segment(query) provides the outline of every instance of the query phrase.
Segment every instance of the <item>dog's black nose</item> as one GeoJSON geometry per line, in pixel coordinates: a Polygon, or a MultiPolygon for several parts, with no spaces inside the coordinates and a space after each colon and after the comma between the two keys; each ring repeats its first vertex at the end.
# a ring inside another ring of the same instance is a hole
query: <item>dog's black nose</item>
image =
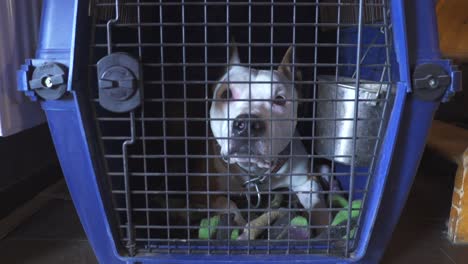
{"type": "Polygon", "coordinates": [[[258,137],[263,135],[265,131],[266,127],[265,122],[256,115],[242,114],[237,116],[233,123],[232,134],[235,137],[258,137]]]}

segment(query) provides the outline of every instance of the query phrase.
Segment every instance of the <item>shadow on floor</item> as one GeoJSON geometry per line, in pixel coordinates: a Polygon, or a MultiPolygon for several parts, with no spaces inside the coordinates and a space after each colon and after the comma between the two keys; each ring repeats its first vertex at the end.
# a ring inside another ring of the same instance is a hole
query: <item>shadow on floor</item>
{"type": "MultiPolygon", "coordinates": [[[[446,162],[433,154],[426,153],[424,157],[404,211],[393,237],[387,249],[382,263],[387,264],[424,263],[424,264],[467,263],[468,255],[468,246],[453,246],[446,239],[446,222],[450,207],[452,186],[452,181],[455,169],[454,165],[446,162]]],[[[43,264],[65,263],[70,264],[93,264],[97,262],[80,224],[72,203],[67,194],[66,188],[64,185],[57,194],[53,194],[53,199],[35,215],[4,240],[0,241],[0,251],[2,255],[2,263],[43,264]]]]}
{"type": "Polygon", "coordinates": [[[441,157],[427,150],[424,155],[406,205],[399,222],[384,256],[382,264],[405,263],[444,264],[446,263],[455,264],[468,263],[468,245],[464,246],[460,245],[453,245],[446,239],[447,235],[447,229],[446,224],[449,215],[452,195],[453,181],[456,169],[456,165],[446,161],[441,157]]]}
{"type": "Polygon", "coordinates": [[[0,252],[2,256],[2,263],[35,264],[95,264],[97,261],[84,233],[72,202],[68,194],[65,183],[64,182],[56,193],[51,193],[52,198],[47,205],[42,208],[27,221],[25,222],[5,239],[0,241],[0,252]]]}

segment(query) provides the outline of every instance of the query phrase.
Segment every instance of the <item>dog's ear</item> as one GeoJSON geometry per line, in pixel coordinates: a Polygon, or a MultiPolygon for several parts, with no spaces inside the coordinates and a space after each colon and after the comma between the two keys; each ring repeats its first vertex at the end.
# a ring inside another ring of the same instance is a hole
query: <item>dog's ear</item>
{"type": "Polygon", "coordinates": [[[293,53],[297,54],[297,50],[293,51],[294,47],[290,46],[283,57],[281,63],[278,68],[278,71],[285,75],[288,79],[293,80],[294,78],[295,83],[295,87],[298,94],[298,97],[301,98],[302,88],[301,89],[302,78],[302,74],[299,68],[292,64],[296,64],[298,62],[296,57],[293,61],[293,53]],[[293,79],[293,77],[293,71],[295,75],[293,79]],[[294,70],[293,69],[293,67],[295,67],[294,70]]]}
{"type": "MultiPolygon", "coordinates": [[[[218,74],[216,75],[220,76],[216,79],[219,81],[228,73],[230,69],[239,65],[240,64],[240,60],[236,43],[234,39],[235,38],[231,38],[229,46],[229,54],[228,54],[226,66],[224,68],[220,68],[218,74]]],[[[215,84],[210,87],[210,91],[212,95],[215,91],[218,84],[215,84]]]]}
{"type": "Polygon", "coordinates": [[[232,40],[231,43],[232,43],[229,50],[229,68],[233,67],[233,65],[235,66],[239,66],[237,65],[240,64],[240,60],[238,50],[237,45],[236,45],[234,40],[232,40]]]}
{"type": "MultiPolygon", "coordinates": [[[[278,68],[278,71],[285,75],[285,76],[291,80],[293,79],[293,69],[294,65],[291,64],[294,63],[292,62],[297,63],[296,59],[293,60],[293,53],[295,53],[292,46],[288,48],[288,49],[283,57],[283,58],[278,68]]],[[[302,77],[301,73],[300,73],[299,69],[295,68],[294,71],[296,80],[301,81],[302,77]]]]}

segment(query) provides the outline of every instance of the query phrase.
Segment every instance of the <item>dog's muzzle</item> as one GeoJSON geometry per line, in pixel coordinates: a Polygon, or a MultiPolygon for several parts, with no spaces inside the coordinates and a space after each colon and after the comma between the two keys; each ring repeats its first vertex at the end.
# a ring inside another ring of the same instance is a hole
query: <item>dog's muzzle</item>
{"type": "Polygon", "coordinates": [[[229,155],[239,154],[246,155],[256,154],[255,147],[255,142],[259,141],[261,137],[265,134],[266,129],[266,125],[264,120],[263,120],[257,115],[242,114],[237,116],[233,123],[232,128],[229,150],[229,155]]]}

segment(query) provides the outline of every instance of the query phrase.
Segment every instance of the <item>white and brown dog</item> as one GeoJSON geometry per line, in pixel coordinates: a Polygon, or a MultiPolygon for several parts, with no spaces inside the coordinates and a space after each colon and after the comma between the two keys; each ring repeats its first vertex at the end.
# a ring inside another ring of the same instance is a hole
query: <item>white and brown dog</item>
{"type": "MultiPolygon", "coordinates": [[[[210,171],[220,174],[226,173],[226,177],[221,176],[211,180],[209,189],[213,191],[238,192],[247,191],[248,187],[250,192],[270,191],[280,188],[288,188],[296,194],[303,207],[312,211],[312,225],[326,225],[328,221],[328,214],[318,208],[325,208],[325,203],[317,177],[310,175],[310,161],[307,157],[307,153],[296,131],[299,88],[297,90],[293,82],[293,73],[291,65],[293,53],[290,47],[277,70],[259,70],[241,66],[237,48],[232,48],[230,59],[230,66],[214,88],[213,99],[210,110],[210,122],[212,134],[218,143],[211,147],[212,154],[218,155],[223,158],[216,159],[210,165],[210,171]],[[229,176],[227,171],[229,163],[229,176]]],[[[235,213],[234,221],[239,225],[246,224],[238,210],[236,204],[223,195],[217,195],[210,198],[210,208],[225,209],[235,213]]],[[[294,79],[299,81],[301,76],[298,71],[294,79]]],[[[270,220],[274,221],[275,214],[270,214],[270,220]]],[[[252,234],[249,238],[254,239],[257,234],[252,234]]]]}

